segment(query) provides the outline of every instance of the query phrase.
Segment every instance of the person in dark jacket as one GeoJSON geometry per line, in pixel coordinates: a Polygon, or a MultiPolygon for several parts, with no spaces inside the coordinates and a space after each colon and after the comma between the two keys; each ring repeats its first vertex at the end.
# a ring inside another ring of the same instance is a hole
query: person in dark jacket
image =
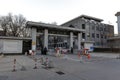
{"type": "Polygon", "coordinates": [[[71,46],[71,54],[73,54],[73,48],[71,46]]]}
{"type": "Polygon", "coordinates": [[[47,55],[47,48],[45,46],[44,51],[44,55],[47,55]]]}

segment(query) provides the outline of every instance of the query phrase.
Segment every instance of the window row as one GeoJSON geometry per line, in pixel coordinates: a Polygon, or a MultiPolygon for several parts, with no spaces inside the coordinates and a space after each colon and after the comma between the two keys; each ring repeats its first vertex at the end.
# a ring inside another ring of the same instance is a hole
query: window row
{"type": "MultiPolygon", "coordinates": [[[[106,35],[100,34],[96,34],[96,38],[101,38],[99,37],[106,39],[108,37],[106,35]]],[[[92,33],[92,38],[95,38],[95,33],[92,33]]]]}
{"type": "Polygon", "coordinates": [[[110,32],[110,28],[105,27],[101,27],[95,26],[97,27],[93,26],[92,25],[92,30],[95,30],[95,27],[97,31],[105,31],[110,32]]]}

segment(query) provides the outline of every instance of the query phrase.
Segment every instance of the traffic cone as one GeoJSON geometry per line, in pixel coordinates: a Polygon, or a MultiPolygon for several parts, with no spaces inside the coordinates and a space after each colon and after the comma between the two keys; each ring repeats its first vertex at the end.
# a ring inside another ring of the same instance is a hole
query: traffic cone
{"type": "Polygon", "coordinates": [[[16,59],[14,59],[13,69],[12,72],[15,72],[16,70],[16,59]]]}
{"type": "Polygon", "coordinates": [[[35,67],[32,69],[37,69],[37,59],[36,58],[34,59],[35,63],[35,67]]]}

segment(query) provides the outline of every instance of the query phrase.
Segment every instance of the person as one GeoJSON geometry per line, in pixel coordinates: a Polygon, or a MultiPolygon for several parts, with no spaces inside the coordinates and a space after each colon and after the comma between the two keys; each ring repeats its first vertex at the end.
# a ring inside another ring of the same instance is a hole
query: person
{"type": "Polygon", "coordinates": [[[47,48],[45,46],[44,51],[44,55],[48,54],[47,53],[47,48]]]}
{"type": "Polygon", "coordinates": [[[73,55],[73,48],[71,46],[71,52],[73,55]]]}
{"type": "Polygon", "coordinates": [[[43,47],[41,47],[41,54],[44,54],[43,47]]]}

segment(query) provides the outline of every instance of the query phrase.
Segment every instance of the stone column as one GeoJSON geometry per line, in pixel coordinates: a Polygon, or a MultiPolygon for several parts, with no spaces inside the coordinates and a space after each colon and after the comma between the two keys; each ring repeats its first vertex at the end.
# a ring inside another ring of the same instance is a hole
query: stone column
{"type": "Polygon", "coordinates": [[[37,31],[36,33],[36,28],[32,28],[31,30],[32,42],[32,50],[36,51],[36,35],[37,31]]]}
{"type": "Polygon", "coordinates": [[[82,37],[81,33],[78,33],[78,50],[82,49],[81,48],[81,35],[82,37]]]}
{"type": "Polygon", "coordinates": [[[117,17],[117,22],[118,30],[118,34],[120,37],[120,12],[118,12],[114,15],[117,17]]]}
{"type": "Polygon", "coordinates": [[[70,50],[72,46],[73,49],[73,32],[70,32],[70,50]]]}
{"type": "Polygon", "coordinates": [[[45,29],[44,32],[44,48],[45,46],[48,50],[48,29],[45,29]]]}

